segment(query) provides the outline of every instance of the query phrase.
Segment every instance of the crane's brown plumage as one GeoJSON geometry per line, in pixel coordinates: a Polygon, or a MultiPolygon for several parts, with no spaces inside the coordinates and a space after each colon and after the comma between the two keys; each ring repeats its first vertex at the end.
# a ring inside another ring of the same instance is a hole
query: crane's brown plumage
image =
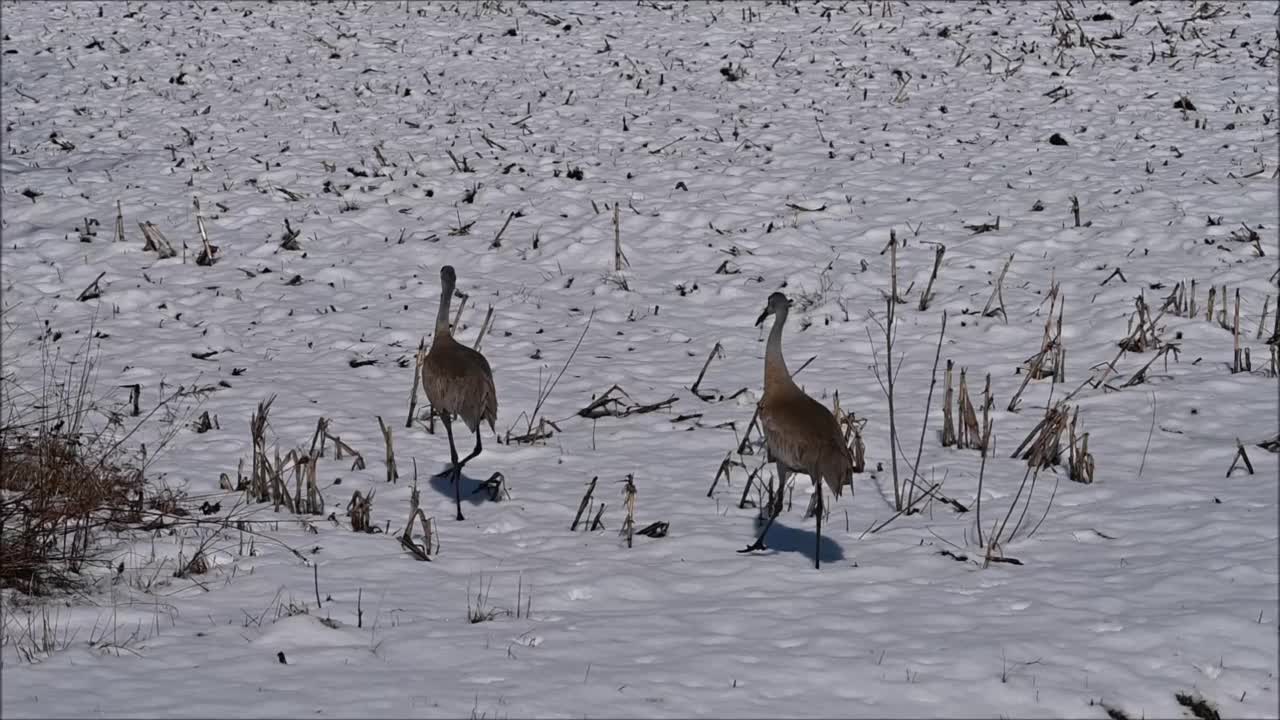
{"type": "MultiPolygon", "coordinates": [[[[818,552],[820,548],[823,505],[819,480],[825,481],[835,495],[841,497],[844,484],[852,485],[853,459],[834,416],[827,408],[806,394],[795,383],[786,366],[781,345],[782,332],[789,311],[790,301],[781,293],[776,292],[770,295],[766,308],[757,320],[758,326],[771,314],[775,316],[766,351],[764,379],[764,392],[759,404],[759,415],[768,453],[776,461],[779,485],[777,495],[779,499],[789,472],[799,472],[808,475],[814,484],[817,494],[818,552]]],[[[747,551],[765,548],[763,540],[781,508],[781,503],[775,500],[770,516],[760,537],[747,551]]],[[[819,555],[815,552],[815,568],[820,566],[819,555]]]]}
{"type": "Polygon", "coordinates": [[[497,415],[497,400],[491,369],[486,359],[481,353],[458,342],[450,334],[436,335],[422,365],[422,384],[433,407],[443,409],[460,418],[471,432],[475,432],[484,420],[494,429],[497,415]]]}
{"type": "Polygon", "coordinates": [[[445,265],[441,270],[441,296],[432,344],[421,366],[422,384],[434,410],[439,413],[448,435],[453,465],[452,469],[458,520],[463,520],[460,503],[460,484],[462,466],[482,452],[480,425],[485,420],[494,431],[497,414],[497,400],[492,371],[486,358],[478,351],[458,343],[452,336],[449,320],[450,303],[456,284],[455,268],[445,265]],[[451,427],[452,420],[456,415],[476,437],[475,448],[471,454],[459,461],[451,427]]]}

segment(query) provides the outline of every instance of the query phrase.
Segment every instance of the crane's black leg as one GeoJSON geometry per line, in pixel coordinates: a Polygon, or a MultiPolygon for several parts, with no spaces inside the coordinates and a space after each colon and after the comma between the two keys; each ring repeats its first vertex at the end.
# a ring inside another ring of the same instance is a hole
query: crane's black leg
{"type": "Polygon", "coordinates": [[[814,484],[814,488],[817,495],[817,500],[816,521],[817,525],[815,555],[815,569],[820,568],[821,536],[824,508],[822,488],[822,481],[816,480],[814,484]]]}
{"type": "Polygon", "coordinates": [[[459,460],[454,439],[451,428],[452,417],[447,413],[441,413],[441,418],[446,430],[450,444],[451,456],[453,465],[452,472],[455,489],[456,521],[463,521],[464,517],[461,510],[460,493],[461,469],[462,465],[459,460]]]}
{"type": "Polygon", "coordinates": [[[479,455],[482,450],[482,443],[481,438],[480,427],[478,424],[475,431],[476,439],[476,444],[474,450],[467,456],[461,460],[461,465],[464,465],[471,460],[479,455]]]}
{"type": "Polygon", "coordinates": [[[751,545],[739,552],[744,553],[767,549],[764,540],[773,523],[781,512],[783,504],[783,492],[787,479],[787,471],[779,461],[776,466],[779,483],[771,502],[770,514],[765,526],[756,541],[751,545]]]}
{"type": "Polygon", "coordinates": [[[782,511],[784,499],[784,494],[790,477],[790,473],[780,461],[775,461],[776,473],[779,480],[777,491],[775,498],[775,505],[774,516],[779,515],[782,511]]]}

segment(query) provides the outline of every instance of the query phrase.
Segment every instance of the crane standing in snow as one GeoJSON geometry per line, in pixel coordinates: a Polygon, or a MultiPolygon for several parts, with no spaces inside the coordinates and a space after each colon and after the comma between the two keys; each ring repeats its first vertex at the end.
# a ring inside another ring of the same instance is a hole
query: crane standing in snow
{"type": "Polygon", "coordinates": [[[766,347],[763,396],[760,401],[759,417],[769,455],[775,460],[778,479],[777,493],[767,523],[756,542],[741,552],[766,549],[764,538],[781,510],[781,495],[790,472],[800,472],[809,476],[815,487],[817,528],[814,567],[820,567],[821,535],[824,507],[820,479],[825,481],[837,498],[841,496],[843,484],[852,483],[853,459],[834,416],[827,408],[809,396],[795,384],[785,364],[782,349],[782,334],[791,303],[783,293],[773,292],[756,323],[758,327],[770,314],[775,316],[766,347]]]}
{"type": "Polygon", "coordinates": [[[432,407],[439,413],[449,438],[458,522],[464,520],[461,508],[461,472],[466,463],[482,452],[480,421],[487,421],[492,431],[496,423],[497,401],[492,371],[486,358],[478,351],[458,343],[452,336],[449,318],[450,304],[456,283],[456,273],[452,266],[441,267],[441,296],[432,344],[421,365],[421,381],[432,407]],[[475,433],[475,449],[460,462],[451,427],[454,416],[460,417],[469,430],[475,433]]]}

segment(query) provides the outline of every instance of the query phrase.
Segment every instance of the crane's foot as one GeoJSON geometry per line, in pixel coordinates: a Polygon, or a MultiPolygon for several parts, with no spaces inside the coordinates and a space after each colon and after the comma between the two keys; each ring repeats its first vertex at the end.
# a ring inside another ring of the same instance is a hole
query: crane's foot
{"type": "Polygon", "coordinates": [[[756,542],[744,549],[737,551],[737,552],[742,554],[749,553],[756,551],[762,551],[768,549],[764,542],[763,538],[759,538],[756,542]]]}

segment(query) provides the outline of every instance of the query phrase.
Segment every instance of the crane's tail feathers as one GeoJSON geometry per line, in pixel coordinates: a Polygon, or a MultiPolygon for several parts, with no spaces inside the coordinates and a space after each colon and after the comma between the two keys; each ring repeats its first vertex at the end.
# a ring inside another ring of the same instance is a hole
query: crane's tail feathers
{"type": "Polygon", "coordinates": [[[833,477],[827,476],[825,479],[829,488],[836,498],[841,498],[844,484],[839,476],[833,477]]]}

